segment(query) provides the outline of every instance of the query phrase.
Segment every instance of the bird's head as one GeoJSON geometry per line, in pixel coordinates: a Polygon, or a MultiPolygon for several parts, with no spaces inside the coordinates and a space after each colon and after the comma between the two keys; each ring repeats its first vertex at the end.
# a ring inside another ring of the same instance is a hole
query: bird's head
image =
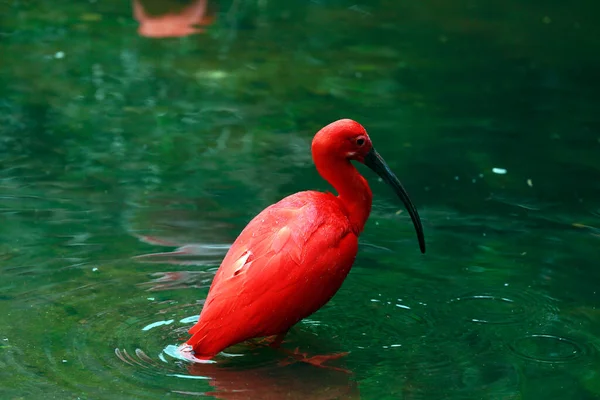
{"type": "Polygon", "coordinates": [[[349,119],[343,119],[334,122],[321,129],[315,136],[312,143],[312,151],[315,156],[319,153],[324,153],[329,157],[342,157],[349,160],[355,160],[363,163],[366,156],[372,148],[372,143],[364,127],[356,121],[349,119]]]}
{"type": "Polygon", "coordinates": [[[334,158],[358,161],[371,169],[391,187],[407,208],[415,228],[417,235],[421,252],[425,254],[425,240],[421,221],[417,211],[405,190],[396,176],[391,170],[385,161],[373,147],[371,140],[364,127],[356,121],[349,119],[342,119],[331,123],[320,130],[315,136],[312,143],[312,153],[315,160],[327,158],[334,158]]]}

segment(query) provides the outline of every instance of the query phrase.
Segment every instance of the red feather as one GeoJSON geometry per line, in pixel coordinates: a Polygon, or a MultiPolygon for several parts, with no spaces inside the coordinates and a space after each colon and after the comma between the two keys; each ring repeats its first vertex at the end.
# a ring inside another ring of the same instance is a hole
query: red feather
{"type": "Polygon", "coordinates": [[[187,343],[193,347],[196,357],[209,357],[231,345],[255,337],[285,334],[294,324],[318,310],[337,292],[349,272],[357,252],[357,234],[351,230],[345,210],[339,199],[331,194],[309,191],[294,194],[267,208],[255,217],[246,227],[231,247],[215,277],[198,323],[188,331],[192,336],[187,343]]]}
{"type": "Polygon", "coordinates": [[[316,134],[312,143],[312,154],[317,170],[336,190],[339,195],[309,191],[294,194],[265,209],[248,224],[229,250],[216,274],[197,324],[188,331],[193,336],[187,341],[198,358],[210,358],[227,347],[251,338],[278,335],[278,342],[293,325],[325,305],[338,290],[349,272],[357,254],[358,238],[371,211],[372,193],[366,181],[352,164],[351,160],[365,163],[393,188],[407,207],[416,229],[421,251],[426,251],[420,219],[405,190],[382,158],[373,148],[365,129],[355,121],[345,119],[329,124],[316,134]]]}

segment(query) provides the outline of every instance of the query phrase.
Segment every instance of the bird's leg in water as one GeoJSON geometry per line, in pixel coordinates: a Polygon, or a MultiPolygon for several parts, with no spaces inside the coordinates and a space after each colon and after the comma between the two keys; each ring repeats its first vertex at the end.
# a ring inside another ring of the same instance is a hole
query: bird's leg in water
{"type": "Polygon", "coordinates": [[[254,340],[251,343],[255,346],[268,346],[276,349],[280,347],[287,333],[286,331],[286,333],[264,337],[260,339],[254,340]]]}
{"type": "Polygon", "coordinates": [[[297,347],[294,351],[290,351],[282,348],[281,350],[294,360],[293,361],[287,360],[281,361],[278,365],[284,366],[292,364],[295,362],[303,362],[311,365],[316,367],[328,369],[348,373],[352,373],[349,370],[342,368],[324,365],[323,364],[330,360],[335,360],[343,357],[349,354],[349,352],[344,352],[327,355],[320,355],[309,357],[307,353],[301,353],[297,347]]]}
{"type": "Polygon", "coordinates": [[[281,345],[285,337],[287,332],[286,333],[280,334],[275,336],[275,337],[269,345],[270,347],[275,348],[279,348],[281,345]]]}

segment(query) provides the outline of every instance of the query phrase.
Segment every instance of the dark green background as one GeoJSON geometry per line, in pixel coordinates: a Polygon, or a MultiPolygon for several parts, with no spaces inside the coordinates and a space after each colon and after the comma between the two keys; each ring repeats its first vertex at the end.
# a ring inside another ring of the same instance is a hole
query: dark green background
{"type": "MultiPolygon", "coordinates": [[[[130,4],[123,1],[5,1],[0,3],[0,393],[2,399],[156,399],[203,395],[226,399],[545,399],[600,399],[600,303],[599,296],[600,194],[599,7],[596,1],[437,0],[419,1],[244,1],[211,3],[217,19],[204,34],[177,39],[140,38],[130,4]],[[338,118],[355,118],[367,128],[376,147],[400,177],[421,213],[429,249],[421,256],[410,220],[391,191],[361,167],[372,184],[375,200],[356,263],[343,288],[327,306],[292,330],[285,347],[314,355],[350,351],[349,356],[330,365],[351,370],[351,374],[301,365],[278,366],[286,357],[272,350],[239,346],[231,351],[244,357],[221,357],[216,364],[192,370],[169,350],[185,340],[224,251],[247,222],[264,207],[293,192],[308,189],[329,190],[312,166],[309,141],[319,128],[338,118]],[[163,252],[194,243],[188,256],[132,258],[148,253],[163,252]],[[139,235],[150,235],[172,245],[166,247],[142,242],[139,235]],[[493,174],[492,168],[506,168],[506,175],[493,174]]],[[[155,14],[182,7],[186,2],[155,2],[146,6],[155,14]]]]}

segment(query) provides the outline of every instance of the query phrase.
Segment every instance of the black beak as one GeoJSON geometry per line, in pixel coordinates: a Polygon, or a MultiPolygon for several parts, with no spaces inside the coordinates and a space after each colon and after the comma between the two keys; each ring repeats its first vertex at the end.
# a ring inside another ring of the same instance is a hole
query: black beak
{"type": "Polygon", "coordinates": [[[405,205],[409,213],[415,228],[417,235],[421,252],[425,254],[425,242],[422,224],[416,208],[412,203],[406,191],[403,187],[398,179],[383,159],[373,147],[364,158],[364,164],[374,171],[378,175],[387,183],[392,187],[395,192],[405,205]]]}

